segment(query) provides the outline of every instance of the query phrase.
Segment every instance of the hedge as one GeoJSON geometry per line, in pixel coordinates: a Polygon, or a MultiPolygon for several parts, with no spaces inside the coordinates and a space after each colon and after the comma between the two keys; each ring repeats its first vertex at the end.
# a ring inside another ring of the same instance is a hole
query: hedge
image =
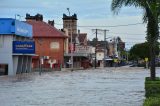
{"type": "Polygon", "coordinates": [[[143,106],[160,106],[160,78],[155,78],[157,79],[153,80],[148,77],[145,79],[145,94],[146,98],[144,102],[143,106]]]}
{"type": "Polygon", "coordinates": [[[146,78],[145,83],[145,95],[147,98],[150,97],[155,97],[156,95],[156,97],[160,95],[160,78],[156,78],[155,80],[151,80],[150,78],[146,78]]]}
{"type": "Polygon", "coordinates": [[[160,98],[152,97],[148,97],[150,98],[146,98],[144,103],[143,106],[160,106],[160,98]]]}

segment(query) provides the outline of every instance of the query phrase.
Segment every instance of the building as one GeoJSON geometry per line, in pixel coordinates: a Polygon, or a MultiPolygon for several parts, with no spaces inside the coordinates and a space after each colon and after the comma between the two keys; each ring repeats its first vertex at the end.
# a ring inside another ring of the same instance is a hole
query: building
{"type": "MultiPolygon", "coordinates": [[[[113,59],[115,58],[119,58],[117,59],[122,60],[123,55],[122,57],[121,52],[122,51],[123,51],[125,47],[125,42],[122,41],[120,37],[114,37],[112,38],[108,41],[104,42],[106,41],[97,41],[97,42],[93,40],[94,41],[88,41],[88,45],[95,47],[96,45],[96,52],[97,64],[98,62],[99,66],[103,66],[101,65],[104,61],[104,66],[113,66],[113,59]],[[104,60],[105,58],[105,62],[104,60]]],[[[92,57],[94,57],[93,55],[92,57]]]]}
{"type": "Polygon", "coordinates": [[[96,53],[97,65],[97,66],[102,67],[103,67],[104,54],[104,49],[102,48],[97,48],[96,53]]]}
{"type": "Polygon", "coordinates": [[[35,45],[33,41],[32,40],[32,26],[26,23],[10,18],[0,18],[0,74],[3,75],[16,75],[16,74],[29,72],[31,71],[31,67],[32,55],[36,54],[35,53],[35,45]]]}
{"type": "Polygon", "coordinates": [[[68,35],[71,36],[71,34],[74,35],[78,34],[77,33],[77,22],[78,18],[77,20],[77,15],[75,14],[71,16],[67,16],[66,14],[63,14],[63,19],[62,17],[63,21],[63,29],[68,29],[68,35]]]}
{"type": "Polygon", "coordinates": [[[68,37],[63,32],[59,30],[54,27],[53,22],[49,22],[53,24],[49,24],[43,21],[43,16],[38,14],[39,15],[31,16],[28,13],[26,16],[26,22],[33,26],[33,38],[35,42],[36,46],[36,55],[38,56],[33,57],[33,68],[39,68],[37,67],[42,66],[44,68],[53,68],[60,67],[60,65],[63,65],[64,61],[64,53],[66,53],[68,48],[67,49],[68,45],[67,39],[68,37]],[[41,64],[39,64],[39,60],[41,59],[41,64]],[[38,19],[39,18],[41,19],[38,19]]]}
{"type": "Polygon", "coordinates": [[[120,37],[113,37],[108,43],[108,48],[109,52],[108,50],[108,56],[112,57],[116,57],[120,59],[121,59],[121,56],[120,51],[123,51],[125,48],[125,42],[122,41],[120,37]]]}
{"type": "Polygon", "coordinates": [[[92,53],[89,53],[90,49],[89,45],[88,47],[87,44],[87,33],[80,33],[80,31],[79,29],[77,33],[77,15],[75,14],[71,16],[67,16],[66,14],[63,14],[63,28],[68,30],[69,40],[69,53],[67,53],[63,56],[65,56],[65,64],[66,62],[65,66],[68,67],[70,67],[72,62],[71,63],[71,58],[73,55],[73,67],[75,68],[79,68],[84,67],[82,68],[87,68],[89,67],[90,59],[90,54],[92,53]],[[72,43],[71,40],[71,34],[72,36],[72,43]],[[73,50],[72,54],[71,51],[71,50],[73,50]]]}

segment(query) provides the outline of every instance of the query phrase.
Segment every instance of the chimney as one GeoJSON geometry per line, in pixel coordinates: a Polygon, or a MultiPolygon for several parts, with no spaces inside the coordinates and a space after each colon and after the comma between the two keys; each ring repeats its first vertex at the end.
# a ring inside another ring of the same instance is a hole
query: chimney
{"type": "Polygon", "coordinates": [[[54,20],[52,21],[48,20],[48,24],[54,27],[54,20]]]}
{"type": "Polygon", "coordinates": [[[26,16],[26,18],[24,18],[28,21],[33,20],[39,21],[43,21],[43,15],[39,14],[35,15],[36,16],[31,16],[31,15],[27,13],[26,16]]]}

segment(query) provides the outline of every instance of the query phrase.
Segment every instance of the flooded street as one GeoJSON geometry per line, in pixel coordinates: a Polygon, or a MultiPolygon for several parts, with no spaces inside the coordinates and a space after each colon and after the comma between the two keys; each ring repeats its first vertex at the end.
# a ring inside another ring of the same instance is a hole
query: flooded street
{"type": "MultiPolygon", "coordinates": [[[[119,68],[110,68],[100,69],[80,70],[71,72],[69,71],[61,71],[42,73],[41,77],[38,73],[32,73],[20,76],[13,77],[1,76],[0,79],[0,106],[142,106],[144,98],[144,80],[146,76],[149,76],[149,70],[141,68],[126,68],[123,67],[119,68]]],[[[160,76],[160,69],[157,69],[157,76],[160,76]]]]}

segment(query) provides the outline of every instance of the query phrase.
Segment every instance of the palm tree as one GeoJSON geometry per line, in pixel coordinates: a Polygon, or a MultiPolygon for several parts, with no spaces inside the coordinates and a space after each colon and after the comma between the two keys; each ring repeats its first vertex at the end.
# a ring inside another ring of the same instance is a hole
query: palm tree
{"type": "Polygon", "coordinates": [[[146,38],[149,43],[150,53],[150,59],[151,63],[150,74],[151,79],[153,79],[153,81],[156,77],[155,65],[155,61],[156,53],[155,55],[156,49],[157,48],[155,48],[158,41],[159,33],[158,18],[160,15],[160,0],[112,0],[111,9],[114,13],[118,13],[119,11],[122,7],[123,6],[133,6],[137,8],[140,8],[144,10],[143,22],[146,23],[147,23],[147,34],[146,38]]]}

